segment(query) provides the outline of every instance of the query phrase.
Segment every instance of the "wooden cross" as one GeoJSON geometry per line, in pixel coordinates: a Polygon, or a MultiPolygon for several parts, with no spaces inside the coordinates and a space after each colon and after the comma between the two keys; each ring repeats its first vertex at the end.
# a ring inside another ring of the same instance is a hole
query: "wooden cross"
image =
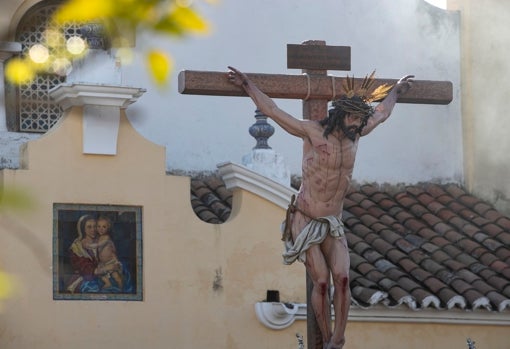
{"type": "MultiPolygon", "coordinates": [[[[260,90],[272,98],[295,99],[303,99],[303,119],[320,120],[327,116],[328,102],[340,97],[342,93],[342,85],[345,78],[328,76],[326,70],[340,70],[347,71],[351,70],[350,47],[342,46],[327,46],[324,41],[312,40],[299,45],[287,45],[287,64],[288,68],[302,69],[303,75],[257,74],[246,74],[255,83],[260,90]]],[[[194,71],[185,70],[180,72],[178,79],[179,93],[186,94],[224,96],[247,96],[243,90],[227,81],[226,72],[194,71]]],[[[445,81],[414,80],[413,87],[404,95],[399,97],[397,102],[402,103],[431,104],[449,104],[452,100],[453,93],[452,82],[445,81]]],[[[307,294],[307,349],[315,349],[322,348],[322,338],[311,305],[311,293],[313,286],[311,278],[306,274],[307,294]]],[[[396,83],[398,79],[375,79],[374,88],[384,83],[392,84],[396,83]]],[[[361,82],[362,78],[356,78],[355,82],[358,87],[361,82]]]]}

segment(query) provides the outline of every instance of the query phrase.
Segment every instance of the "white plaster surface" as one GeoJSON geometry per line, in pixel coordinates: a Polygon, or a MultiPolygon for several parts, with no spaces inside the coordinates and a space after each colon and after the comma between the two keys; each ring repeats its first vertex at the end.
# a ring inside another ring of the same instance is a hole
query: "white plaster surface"
{"type": "Polygon", "coordinates": [[[276,152],[272,149],[254,149],[249,153],[242,157],[242,164],[248,168],[274,180],[279,183],[285,185],[290,186],[291,181],[290,174],[282,155],[276,152]]]}
{"type": "Polygon", "coordinates": [[[118,107],[110,106],[84,105],[83,114],[83,152],[86,154],[94,154],[113,155],[117,154],[117,142],[120,117],[120,111],[118,107]]]}
{"type": "Polygon", "coordinates": [[[120,63],[110,51],[96,49],[89,50],[85,59],[75,61],[73,64],[72,69],[66,79],[66,83],[85,83],[89,84],[94,83],[100,84],[117,85],[121,85],[121,70],[120,63]]]}
{"type": "MultiPolygon", "coordinates": [[[[225,71],[229,64],[247,72],[286,74],[301,74],[300,70],[286,68],[286,44],[299,44],[306,40],[325,40],[328,45],[352,46],[352,72],[330,71],[333,76],[344,76],[348,73],[361,77],[375,69],[380,78],[398,78],[406,74],[413,74],[420,80],[448,80],[454,83],[454,101],[446,106],[414,105],[397,105],[390,119],[361,141],[353,178],[360,182],[411,183],[430,180],[461,181],[463,177],[462,132],[460,110],[460,92],[459,14],[434,7],[423,0],[323,0],[319,2],[308,0],[250,1],[224,0],[215,5],[197,2],[201,13],[211,22],[212,34],[202,37],[191,37],[181,40],[153,35],[138,34],[133,64],[120,68],[111,54],[96,52],[88,59],[97,62],[93,68],[75,65],[68,82],[119,83],[123,85],[146,88],[148,93],[126,112],[135,129],[148,139],[167,148],[166,166],[169,171],[214,171],[218,163],[229,161],[241,163],[243,156],[251,150],[254,141],[247,131],[253,123],[255,106],[248,98],[180,95],[177,89],[177,73],[183,69],[225,71]],[[171,54],[175,62],[174,72],[169,88],[159,90],[151,80],[146,68],[145,53],[152,48],[163,49],[171,54]]],[[[269,140],[271,147],[284,158],[290,173],[299,175],[301,170],[301,140],[287,134],[274,124],[276,132],[269,140]]],[[[303,114],[301,100],[275,100],[282,108],[298,118],[303,114]]]]}
{"type": "MultiPolygon", "coordinates": [[[[254,104],[247,98],[180,95],[177,90],[177,73],[182,69],[224,71],[231,65],[248,72],[287,74],[301,74],[300,70],[286,69],[286,45],[300,43],[308,39],[325,40],[328,45],[348,45],[352,47],[352,73],[359,78],[377,68],[377,77],[398,78],[406,74],[413,74],[420,80],[451,80],[454,87],[454,101],[446,106],[414,105],[397,105],[391,118],[372,133],[361,141],[354,176],[356,181],[401,182],[416,182],[429,180],[458,181],[462,179],[462,142],[459,91],[459,13],[445,11],[420,0],[325,0],[318,2],[308,0],[254,1],[225,0],[214,6],[205,7],[202,11],[212,24],[213,30],[210,36],[179,41],[161,40],[151,35],[142,35],[137,38],[137,51],[134,64],[123,67],[123,83],[145,87],[149,90],[138,104],[128,109],[128,117],[138,131],[151,140],[167,147],[167,166],[170,171],[175,169],[192,171],[213,170],[217,164],[226,161],[240,162],[254,142],[247,130],[253,124],[254,104]],[[144,72],[143,51],[156,46],[172,53],[176,65],[171,87],[159,91],[144,72]]],[[[276,133],[269,141],[273,149],[284,156],[292,174],[299,174],[301,169],[301,141],[285,133],[276,125],[276,133]]],[[[301,100],[276,100],[280,107],[297,117],[302,117],[301,100]]],[[[348,72],[329,72],[333,75],[345,76],[348,72]]]]}
{"type": "Polygon", "coordinates": [[[20,168],[20,147],[27,142],[31,140],[39,138],[41,136],[38,134],[26,133],[17,133],[4,131],[0,131],[0,168],[20,168]]]}

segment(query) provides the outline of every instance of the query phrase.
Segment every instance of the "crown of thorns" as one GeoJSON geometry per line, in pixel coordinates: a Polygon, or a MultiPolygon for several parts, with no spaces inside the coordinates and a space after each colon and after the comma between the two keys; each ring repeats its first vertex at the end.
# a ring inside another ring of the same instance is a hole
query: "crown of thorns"
{"type": "Polygon", "coordinates": [[[388,84],[383,84],[372,90],[372,87],[375,82],[375,69],[371,74],[366,76],[360,86],[356,88],[354,76],[351,77],[347,76],[342,85],[344,93],[341,98],[332,102],[333,107],[343,109],[346,113],[353,114],[358,114],[362,116],[369,116],[373,113],[373,109],[370,104],[385,98],[393,86],[388,84]]]}

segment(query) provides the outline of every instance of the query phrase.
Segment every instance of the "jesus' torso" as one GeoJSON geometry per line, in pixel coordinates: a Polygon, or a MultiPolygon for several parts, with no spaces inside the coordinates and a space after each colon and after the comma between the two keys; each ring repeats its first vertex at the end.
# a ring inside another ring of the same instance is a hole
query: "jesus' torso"
{"type": "Polygon", "coordinates": [[[352,176],[359,137],[353,141],[343,135],[342,131],[335,131],[326,138],[323,136],[324,128],[315,122],[308,126],[308,137],[304,138],[302,172],[302,182],[296,203],[298,207],[306,212],[312,217],[318,217],[332,215],[341,217],[343,206],[343,201],[349,188],[352,176]]]}

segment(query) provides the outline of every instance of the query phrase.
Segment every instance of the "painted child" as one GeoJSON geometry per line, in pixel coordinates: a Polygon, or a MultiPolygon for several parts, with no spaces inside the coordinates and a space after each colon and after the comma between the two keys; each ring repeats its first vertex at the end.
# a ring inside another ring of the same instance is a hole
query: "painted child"
{"type": "Polygon", "coordinates": [[[97,231],[98,235],[97,242],[97,252],[99,263],[98,265],[99,269],[110,270],[107,266],[117,265],[118,267],[101,275],[100,277],[104,284],[103,288],[108,288],[112,287],[112,279],[115,280],[118,286],[122,291],[123,287],[123,280],[121,272],[122,266],[117,256],[115,246],[110,236],[111,228],[111,222],[109,218],[102,216],[97,219],[97,231]]]}

